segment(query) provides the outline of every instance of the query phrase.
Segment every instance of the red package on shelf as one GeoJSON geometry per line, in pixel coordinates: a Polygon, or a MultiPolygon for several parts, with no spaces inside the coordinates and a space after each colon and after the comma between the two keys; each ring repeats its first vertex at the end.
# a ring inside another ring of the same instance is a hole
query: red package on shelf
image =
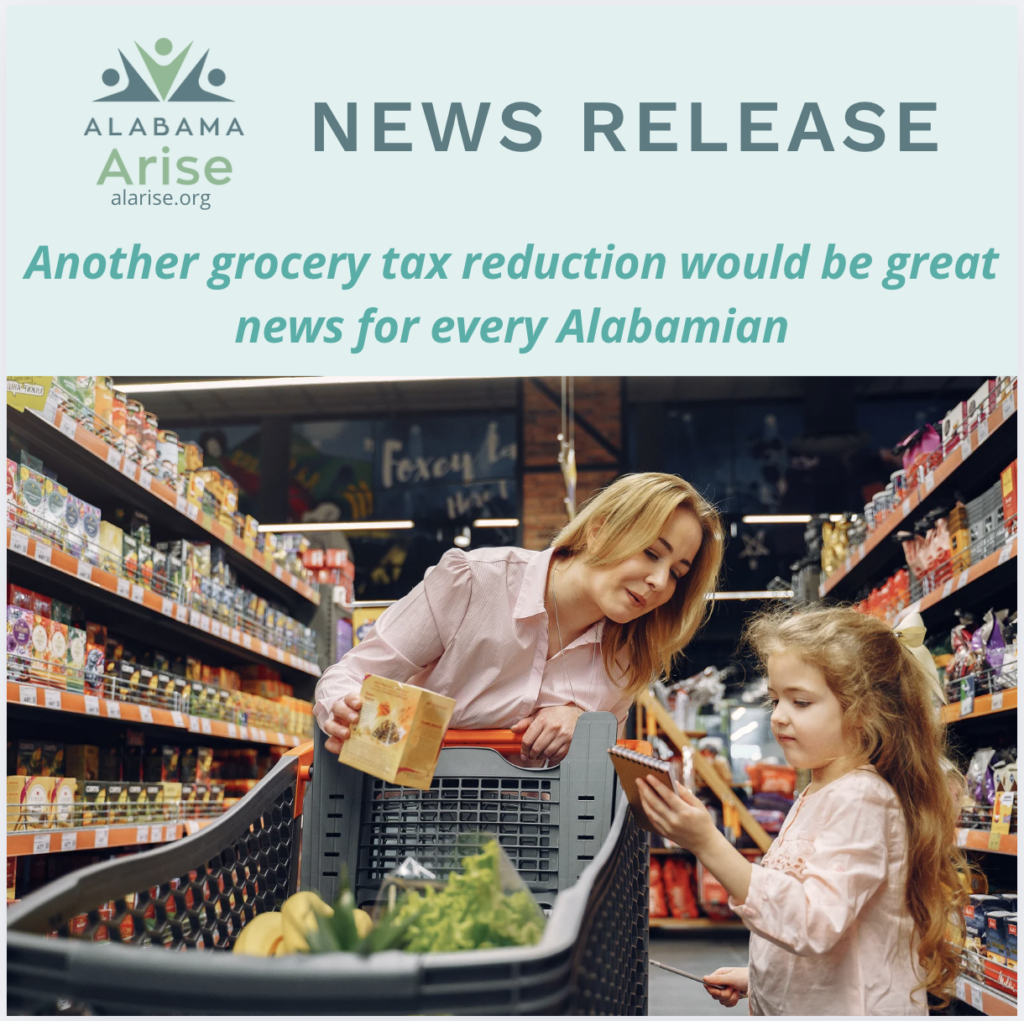
{"type": "Polygon", "coordinates": [[[650,895],[649,918],[664,918],[668,916],[668,911],[662,881],[661,870],[657,859],[652,857],[650,864],[650,895]]]}
{"type": "Polygon", "coordinates": [[[688,863],[680,859],[668,858],[662,869],[663,882],[669,910],[673,918],[688,919],[699,917],[699,911],[694,894],[693,885],[693,872],[688,863]]]}

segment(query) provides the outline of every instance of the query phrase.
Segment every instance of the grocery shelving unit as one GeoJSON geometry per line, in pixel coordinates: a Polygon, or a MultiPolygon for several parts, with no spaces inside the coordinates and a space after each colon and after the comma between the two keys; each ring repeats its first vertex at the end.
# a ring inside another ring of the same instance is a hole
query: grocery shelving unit
{"type": "MultiPolygon", "coordinates": [[[[242,582],[260,594],[285,605],[293,618],[308,626],[320,610],[320,587],[294,575],[131,460],[104,439],[61,411],[20,412],[7,408],[9,448],[22,448],[41,459],[71,492],[107,513],[120,506],[146,514],[155,535],[212,543],[223,549],[225,558],[242,582]]],[[[270,665],[308,699],[321,665],[266,641],[270,634],[242,618],[237,627],[211,617],[147,587],[71,555],[56,541],[8,527],[6,534],[8,580],[84,608],[90,618],[113,627],[118,636],[168,650],[187,650],[205,661],[229,665],[240,662],[270,665]]],[[[8,671],[7,700],[9,734],[15,737],[29,733],[56,735],[56,739],[98,744],[121,734],[125,726],[146,731],[146,742],[219,747],[266,746],[295,747],[307,738],[234,720],[191,714],[167,705],[107,698],[113,691],[68,691],[61,680],[8,671]]],[[[105,825],[77,825],[7,833],[7,857],[23,859],[31,856],[102,852],[108,848],[131,850],[170,842],[200,831],[212,818],[188,818],[183,810],[160,818],[105,825]]]]}

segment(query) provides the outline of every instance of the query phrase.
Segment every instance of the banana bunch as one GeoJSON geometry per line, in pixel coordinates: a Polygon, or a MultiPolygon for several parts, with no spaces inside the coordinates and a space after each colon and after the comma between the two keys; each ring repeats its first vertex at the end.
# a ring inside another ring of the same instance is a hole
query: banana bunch
{"type": "MultiPolygon", "coordinates": [[[[282,905],[280,911],[265,912],[254,917],[242,930],[233,947],[233,953],[259,957],[271,957],[310,952],[310,937],[315,939],[320,930],[320,919],[335,919],[336,909],[327,904],[313,891],[301,891],[288,898],[282,905]]],[[[366,939],[373,928],[372,920],[366,912],[353,906],[350,894],[348,899],[343,898],[337,910],[351,916],[351,926],[358,940],[366,939]]]]}

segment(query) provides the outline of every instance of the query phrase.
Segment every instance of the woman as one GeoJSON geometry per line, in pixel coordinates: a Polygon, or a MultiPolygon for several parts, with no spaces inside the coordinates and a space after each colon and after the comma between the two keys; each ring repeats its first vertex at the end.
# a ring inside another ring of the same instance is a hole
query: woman
{"type": "Polygon", "coordinates": [[[424,687],[457,700],[451,726],[468,729],[509,728],[522,735],[522,762],[531,765],[556,764],[566,756],[578,716],[584,711],[611,711],[622,725],[635,695],[669,667],[705,619],[721,567],[724,540],[718,514],[688,483],[674,475],[647,473],[624,476],[593,497],[543,553],[510,547],[447,552],[419,585],[384,613],[368,637],[323,674],[317,686],[315,716],[329,738],[325,748],[336,755],[358,718],[360,684],[367,673],[424,687]]]}

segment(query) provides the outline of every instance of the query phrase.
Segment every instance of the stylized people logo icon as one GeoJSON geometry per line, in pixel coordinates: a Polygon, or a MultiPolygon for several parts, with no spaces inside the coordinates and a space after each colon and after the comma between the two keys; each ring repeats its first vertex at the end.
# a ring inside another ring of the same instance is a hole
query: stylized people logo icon
{"type": "MultiPolygon", "coordinates": [[[[168,97],[191,47],[191,42],[175,57],[166,64],[161,63],[136,43],[139,52],[162,100],[173,102],[233,102],[228,98],[206,90],[202,84],[202,76],[209,49],[184,79],[174,93],[168,97]]],[[[121,51],[118,50],[128,83],[122,91],[97,99],[96,102],[158,102],[157,96],[121,51]]],[[[158,57],[168,57],[174,48],[171,40],[165,37],[157,40],[153,48],[158,57]]],[[[214,88],[222,86],[226,79],[225,71],[213,67],[206,76],[207,83],[214,88]]],[[[114,68],[108,68],[101,76],[104,84],[112,88],[119,84],[122,75],[114,68]]]]}

